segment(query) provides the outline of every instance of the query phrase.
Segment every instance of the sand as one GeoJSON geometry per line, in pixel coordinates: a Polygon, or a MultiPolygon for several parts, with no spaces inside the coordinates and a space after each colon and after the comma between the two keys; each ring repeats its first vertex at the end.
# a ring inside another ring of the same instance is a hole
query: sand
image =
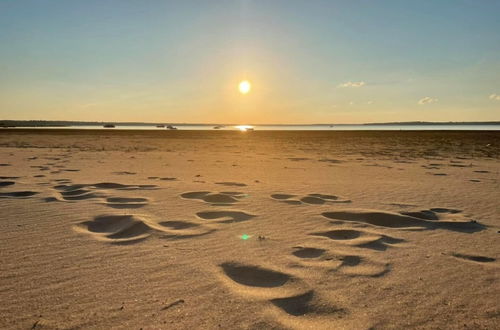
{"type": "Polygon", "coordinates": [[[160,131],[24,130],[0,129],[0,329],[400,329],[404,328],[437,329],[451,328],[494,329],[500,324],[499,294],[500,222],[500,132],[300,132],[160,131]]]}

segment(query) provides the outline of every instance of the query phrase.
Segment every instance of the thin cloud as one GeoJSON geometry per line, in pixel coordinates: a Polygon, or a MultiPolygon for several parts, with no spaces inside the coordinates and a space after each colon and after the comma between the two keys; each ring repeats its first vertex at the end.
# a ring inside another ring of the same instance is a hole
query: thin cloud
{"type": "Polygon", "coordinates": [[[362,87],[366,85],[367,84],[363,81],[355,82],[348,81],[350,82],[341,83],[343,84],[338,85],[338,87],[343,88],[350,88],[348,87],[357,88],[362,87]]]}
{"type": "Polygon", "coordinates": [[[500,101],[500,95],[496,94],[491,94],[489,97],[489,99],[497,101],[500,101]]]}
{"type": "Polygon", "coordinates": [[[419,100],[418,103],[420,105],[430,104],[433,103],[438,102],[438,98],[428,97],[429,96],[425,97],[419,100]]]}

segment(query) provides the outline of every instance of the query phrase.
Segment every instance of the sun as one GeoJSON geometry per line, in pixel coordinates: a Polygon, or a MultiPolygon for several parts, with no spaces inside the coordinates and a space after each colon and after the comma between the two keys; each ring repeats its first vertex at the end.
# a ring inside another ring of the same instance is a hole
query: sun
{"type": "Polygon", "coordinates": [[[244,80],[240,82],[238,88],[240,92],[240,93],[245,94],[249,93],[251,89],[251,84],[248,80],[244,80]]]}

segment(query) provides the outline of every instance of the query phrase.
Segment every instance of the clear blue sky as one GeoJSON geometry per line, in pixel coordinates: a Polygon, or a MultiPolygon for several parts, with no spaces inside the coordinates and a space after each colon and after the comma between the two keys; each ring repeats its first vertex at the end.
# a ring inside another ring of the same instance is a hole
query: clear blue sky
{"type": "Polygon", "coordinates": [[[196,1],[110,0],[60,1],[50,0],[0,0],[0,119],[39,119],[129,121],[267,123],[347,123],[418,120],[437,121],[463,121],[500,120],[500,1],[478,0],[377,1],[295,0],[202,0],[196,1]],[[244,96],[237,91],[237,84],[247,78],[252,84],[252,91],[244,96]]]}

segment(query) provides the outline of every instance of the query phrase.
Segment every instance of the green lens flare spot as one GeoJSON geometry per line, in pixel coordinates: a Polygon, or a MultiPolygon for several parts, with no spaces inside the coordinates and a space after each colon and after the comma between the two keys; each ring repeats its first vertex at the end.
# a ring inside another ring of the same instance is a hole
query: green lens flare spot
{"type": "Polygon", "coordinates": [[[251,236],[246,234],[244,234],[239,237],[243,240],[248,240],[251,236]]]}

